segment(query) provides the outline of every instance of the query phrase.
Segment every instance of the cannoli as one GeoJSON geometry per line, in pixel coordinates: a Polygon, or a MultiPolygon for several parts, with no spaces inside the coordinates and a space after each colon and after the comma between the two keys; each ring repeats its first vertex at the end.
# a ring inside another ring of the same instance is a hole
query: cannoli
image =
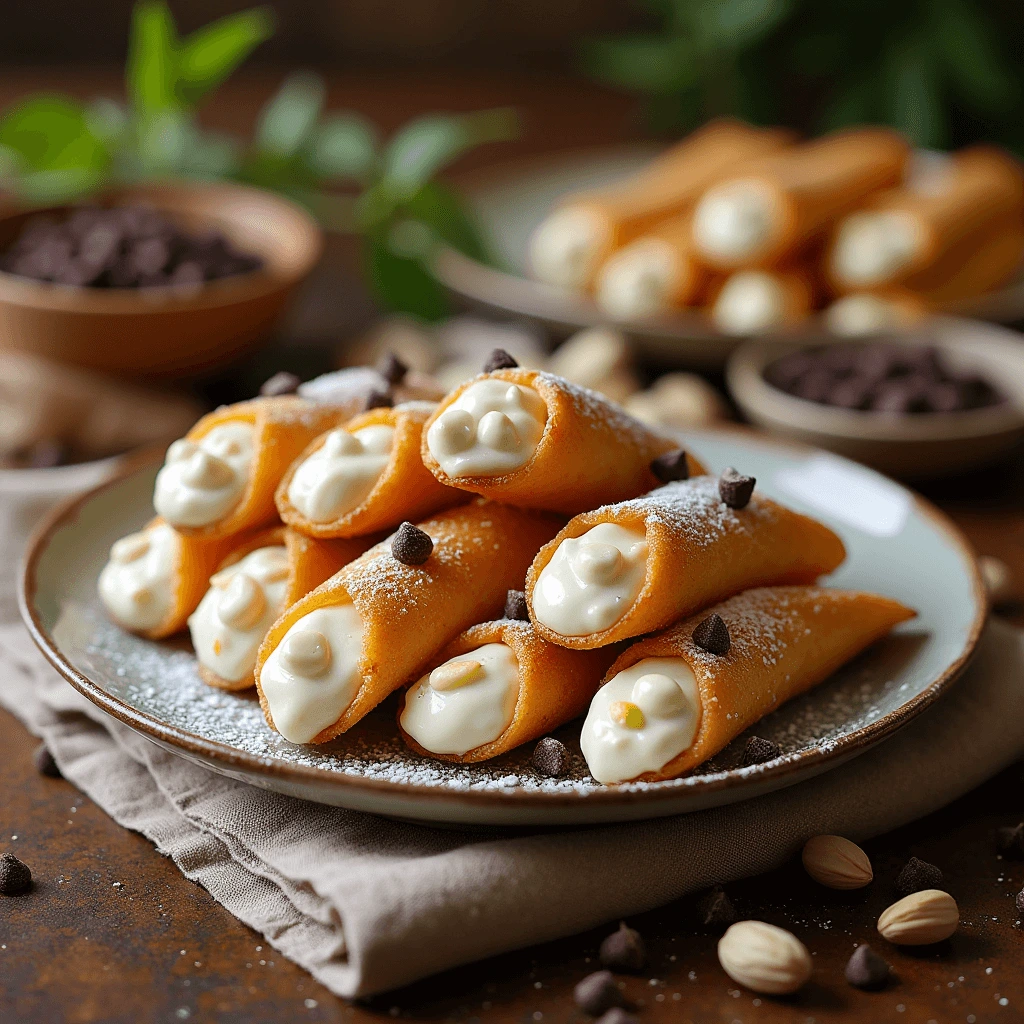
{"type": "Polygon", "coordinates": [[[749,335],[784,330],[806,319],[813,308],[814,290],[809,274],[796,271],[747,270],[734,273],[724,281],[711,306],[711,317],[716,327],[726,335],[749,335]]]}
{"type": "Polygon", "coordinates": [[[895,132],[881,128],[865,128],[832,134],[751,162],[739,176],[733,176],[710,188],[694,208],[693,240],[700,259],[720,271],[777,265],[818,237],[835,218],[856,207],[872,192],[895,185],[900,180],[910,155],[909,145],[895,132]]]}
{"type": "Polygon", "coordinates": [[[892,291],[881,293],[853,293],[839,298],[826,308],[823,315],[825,324],[830,331],[843,337],[852,337],[906,330],[912,328],[927,316],[928,310],[927,304],[919,297],[901,291],[892,291]]]}
{"type": "Polygon", "coordinates": [[[268,525],[277,519],[273,493],[291,463],[315,437],[341,422],[345,414],[339,408],[288,395],[262,398],[223,407],[199,420],[186,436],[169,446],[164,466],[157,475],[153,502],[158,514],[182,532],[210,538],[268,525]]]}
{"type": "Polygon", "coordinates": [[[800,583],[805,585],[834,570],[846,557],[842,541],[828,528],[753,491],[754,480],[727,469],[720,479],[708,475],[666,485],[644,496],[577,516],[537,554],[527,577],[526,592],[532,621],[543,638],[577,649],[589,649],[661,629],[677,619],[749,587],[800,583]]]}
{"type": "Polygon", "coordinates": [[[216,538],[212,540],[182,534],[157,517],[138,532],[127,536],[114,543],[98,581],[99,596],[111,619],[126,630],[155,640],[170,636],[184,628],[189,615],[193,612],[208,588],[211,575],[233,546],[238,543],[238,538],[216,538]]]}
{"type": "Polygon", "coordinates": [[[588,289],[600,265],[611,253],[652,229],[660,222],[688,210],[707,187],[741,162],[789,146],[793,136],[782,130],[757,128],[732,120],[724,119],[713,121],[655,159],[640,172],[613,186],[567,197],[536,229],[529,245],[529,260],[536,279],[558,287],[579,290],[588,289]]]}
{"type": "Polygon", "coordinates": [[[405,692],[398,718],[403,739],[412,749],[427,756],[464,763],[487,760],[545,734],[585,712],[604,674],[619,652],[615,645],[591,651],[573,651],[541,639],[529,622],[506,619],[475,625],[455,639],[430,663],[432,668],[405,692]]]}
{"type": "Polygon", "coordinates": [[[416,521],[442,508],[467,500],[465,493],[443,485],[424,467],[420,452],[423,425],[435,409],[435,403],[419,402],[373,409],[314,440],[288,470],[277,489],[276,502],[282,520],[306,535],[320,537],[350,537],[395,527],[402,521],[416,521]]]}
{"type": "MultiPolygon", "coordinates": [[[[928,272],[952,256],[955,269],[969,269],[981,235],[987,238],[1005,232],[1019,238],[1024,210],[1024,172],[1013,158],[992,146],[976,146],[949,157],[940,170],[870,200],[866,208],[851,214],[837,225],[828,256],[826,268],[837,291],[860,290],[903,284],[915,291],[926,287],[928,272]]],[[[1006,279],[1019,263],[1020,249],[1003,246],[1004,259],[994,264],[994,284],[985,284],[983,291],[1006,279]]],[[[942,278],[951,276],[949,266],[937,275],[942,278]]]]}
{"type": "MultiPolygon", "coordinates": [[[[422,461],[440,482],[522,507],[549,509],[568,515],[642,494],[660,483],[651,461],[678,448],[678,443],[636,420],[602,396],[548,373],[513,367],[492,371],[460,386],[442,401],[424,429],[422,461]]],[[[686,456],[690,474],[704,472],[696,460],[686,456]]]]}
{"type": "Polygon", "coordinates": [[[210,585],[188,623],[201,677],[207,684],[229,690],[243,690],[255,685],[254,670],[258,649],[271,625],[282,612],[368,549],[379,538],[368,537],[346,540],[321,540],[304,536],[282,526],[252,533],[223,560],[210,580],[210,585]]]}
{"type": "Polygon", "coordinates": [[[713,756],[749,727],[788,700],[814,687],[898,624],[916,614],[893,599],[863,593],[808,587],[772,587],[747,591],[629,647],[610,668],[605,683],[594,698],[582,730],[581,747],[592,775],[598,782],[653,781],[676,778],[713,756]]]}
{"type": "Polygon", "coordinates": [[[401,685],[414,677],[426,662],[469,625],[492,618],[501,610],[509,589],[519,587],[535,551],[556,533],[562,519],[478,500],[439,514],[415,527],[405,523],[394,536],[378,544],[286,611],[270,629],[259,653],[255,675],[266,720],[289,741],[323,743],[344,732],[401,685]]]}

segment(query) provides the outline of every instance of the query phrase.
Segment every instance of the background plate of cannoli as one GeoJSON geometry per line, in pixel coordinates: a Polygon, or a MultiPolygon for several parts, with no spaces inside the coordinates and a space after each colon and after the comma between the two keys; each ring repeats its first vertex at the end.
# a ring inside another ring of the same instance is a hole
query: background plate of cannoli
{"type": "Polygon", "coordinates": [[[887,738],[940,696],[965,666],[979,638],[987,607],[973,556],[957,530],[934,508],[894,482],[840,457],[735,430],[675,433],[643,424],[608,399],[549,372],[527,369],[498,348],[478,375],[443,396],[414,389],[396,359],[388,367],[387,388],[356,398],[319,381],[271,390],[204,416],[156,462],[144,461],[57,512],[36,534],[23,569],[22,611],[34,639],[58,671],[99,708],[170,750],[234,778],[310,800],[417,820],[501,825],[580,824],[661,816],[752,798],[828,770],[887,738]]]}
{"type": "Polygon", "coordinates": [[[862,127],[803,141],[784,129],[757,128],[724,118],[708,124],[665,150],[642,146],[569,153],[475,173],[462,186],[497,256],[495,266],[486,266],[452,250],[441,250],[435,271],[447,286],[475,304],[538,319],[564,332],[600,323],[616,323],[659,358],[703,368],[721,365],[739,338],[754,335],[829,333],[846,336],[913,328],[932,313],[951,313],[1007,322],[1024,317],[1024,171],[1015,158],[994,146],[981,145],[950,153],[914,150],[889,128],[862,127]]]}

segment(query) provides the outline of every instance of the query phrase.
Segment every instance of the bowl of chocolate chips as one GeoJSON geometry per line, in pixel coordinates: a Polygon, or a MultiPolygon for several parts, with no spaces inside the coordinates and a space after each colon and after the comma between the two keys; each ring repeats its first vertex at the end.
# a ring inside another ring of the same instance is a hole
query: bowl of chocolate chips
{"type": "Polygon", "coordinates": [[[772,433],[837,452],[902,479],[928,479],[962,472],[1004,458],[1024,437],[1024,336],[1008,329],[976,321],[937,317],[916,333],[842,341],[807,338],[795,343],[754,339],[737,349],[727,366],[727,381],[734,400],[749,420],[772,433]]]}
{"type": "Polygon", "coordinates": [[[166,182],[109,190],[86,204],[6,213],[0,217],[0,345],[82,367],[121,374],[170,378],[205,371],[230,361],[268,336],[297,286],[314,267],[322,252],[322,236],[314,220],[293,203],[270,193],[226,183],[166,182]]]}

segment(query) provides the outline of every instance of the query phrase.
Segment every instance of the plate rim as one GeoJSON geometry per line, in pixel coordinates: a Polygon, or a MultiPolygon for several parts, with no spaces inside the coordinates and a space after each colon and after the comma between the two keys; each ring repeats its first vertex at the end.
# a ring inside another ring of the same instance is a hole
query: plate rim
{"type": "MultiPolygon", "coordinates": [[[[122,724],[185,755],[193,755],[228,770],[241,769],[256,776],[281,778],[296,783],[328,786],[362,793],[444,804],[458,799],[480,809],[491,807],[503,811],[587,806],[605,809],[642,802],[651,805],[650,818],[658,817],[661,804],[680,799],[681,785],[631,790],[629,782],[586,791],[549,791],[518,788],[452,790],[448,787],[368,778],[311,766],[281,763],[190,732],[137,709],[111,694],[76,669],[66,658],[43,624],[35,603],[38,564],[56,531],[75,519],[83,507],[101,493],[156,463],[151,449],[126,459],[114,474],[96,486],[59,504],[42,519],[29,539],[18,575],[18,599],[20,614],[30,636],[51,666],[82,695],[122,724]]],[[[975,553],[965,535],[948,516],[928,500],[902,484],[841,456],[831,455],[895,484],[910,495],[916,509],[936,526],[961,555],[969,571],[976,610],[963,647],[957,657],[920,693],[884,716],[830,742],[827,751],[818,746],[781,757],[777,762],[745,768],[743,777],[731,770],[689,777],[689,791],[710,794],[740,787],[748,778],[776,783],[772,789],[781,789],[799,780],[785,781],[789,776],[811,770],[811,776],[860,754],[899,731],[939,699],[960,676],[975,653],[988,617],[989,601],[975,553]]],[[[768,436],[741,425],[721,425],[714,428],[689,432],[695,435],[729,434],[800,454],[821,453],[815,447],[768,436]]]]}

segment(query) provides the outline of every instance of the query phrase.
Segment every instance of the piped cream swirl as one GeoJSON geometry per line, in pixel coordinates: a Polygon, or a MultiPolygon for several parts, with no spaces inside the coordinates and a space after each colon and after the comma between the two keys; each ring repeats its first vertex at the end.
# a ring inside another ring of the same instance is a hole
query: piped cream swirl
{"type": "Polygon", "coordinates": [[[101,572],[98,584],[99,597],[113,619],[128,629],[142,631],[157,628],[165,619],[173,607],[181,540],[170,525],[158,524],[119,540],[111,548],[109,560],[101,572]]]}

